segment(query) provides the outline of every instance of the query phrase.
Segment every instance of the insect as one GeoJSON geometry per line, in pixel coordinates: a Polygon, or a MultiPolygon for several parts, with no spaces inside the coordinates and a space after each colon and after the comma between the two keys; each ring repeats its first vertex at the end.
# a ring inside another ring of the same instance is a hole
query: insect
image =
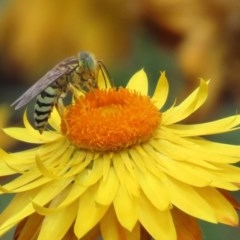
{"type": "Polygon", "coordinates": [[[32,99],[36,97],[34,116],[35,126],[39,131],[42,134],[48,123],[49,118],[54,105],[55,105],[60,113],[61,113],[62,100],[66,95],[68,91],[73,91],[73,87],[74,87],[85,93],[93,89],[98,88],[98,75],[100,70],[105,78],[106,73],[108,78],[109,75],[103,62],[96,59],[93,54],[84,51],[77,53],[77,56],[70,57],[60,62],[43,76],[14,102],[10,106],[15,106],[15,110],[19,109],[29,103],[32,99]]]}

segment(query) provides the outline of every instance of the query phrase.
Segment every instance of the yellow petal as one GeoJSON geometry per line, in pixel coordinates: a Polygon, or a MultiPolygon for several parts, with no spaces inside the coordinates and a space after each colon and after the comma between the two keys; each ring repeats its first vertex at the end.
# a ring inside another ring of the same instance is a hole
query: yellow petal
{"type": "Polygon", "coordinates": [[[155,239],[177,240],[176,232],[174,224],[171,215],[170,210],[161,211],[154,207],[151,203],[145,196],[143,193],[139,199],[139,208],[138,212],[139,216],[139,220],[140,222],[150,235],[155,239]]]}
{"type": "Polygon", "coordinates": [[[62,138],[62,136],[56,133],[48,131],[44,131],[43,134],[40,134],[38,130],[34,129],[30,124],[27,118],[26,111],[24,114],[23,120],[25,128],[14,127],[8,128],[3,129],[4,132],[11,137],[24,142],[38,144],[49,142],[53,141],[59,138],[62,138]]]}
{"type": "Polygon", "coordinates": [[[48,178],[55,179],[59,178],[61,176],[66,172],[68,171],[71,157],[76,149],[72,146],[67,146],[69,145],[64,142],[66,141],[60,141],[58,142],[53,143],[55,144],[42,145],[36,152],[35,160],[37,168],[42,174],[48,178]]]}
{"type": "Polygon", "coordinates": [[[64,207],[69,205],[73,202],[78,198],[86,191],[87,187],[85,187],[79,184],[77,180],[75,181],[71,184],[71,187],[68,194],[64,200],[63,198],[63,200],[58,207],[59,208],[64,207]]]}
{"type": "Polygon", "coordinates": [[[180,124],[175,124],[167,127],[172,131],[172,132],[180,136],[198,136],[209,135],[233,131],[239,128],[240,120],[240,115],[234,115],[236,116],[232,116],[220,119],[215,121],[197,124],[186,125],[180,124]]]}
{"type": "Polygon", "coordinates": [[[113,200],[116,194],[119,184],[117,177],[112,167],[111,168],[108,173],[108,176],[101,180],[99,184],[98,190],[96,194],[95,201],[103,205],[110,205],[110,204],[113,200]]]}
{"type": "Polygon", "coordinates": [[[79,198],[79,208],[78,206],[77,216],[74,227],[74,231],[77,237],[80,238],[83,236],[98,223],[108,209],[108,206],[106,206],[96,203],[95,200],[94,196],[95,196],[97,189],[96,185],[88,188],[86,192],[79,198]]]}
{"type": "Polygon", "coordinates": [[[9,154],[9,156],[5,159],[4,160],[7,165],[14,169],[19,169],[19,173],[20,171],[22,173],[27,171],[31,168],[35,168],[35,157],[36,153],[39,149],[38,146],[37,148],[33,148],[28,150],[18,152],[9,154]]]}
{"type": "Polygon", "coordinates": [[[130,195],[132,195],[136,197],[139,197],[139,191],[140,189],[139,184],[137,180],[135,169],[135,164],[132,159],[129,158],[129,156],[128,151],[122,151],[119,153],[121,161],[117,160],[118,161],[113,161],[115,165],[115,166],[118,170],[116,170],[117,175],[119,172],[119,170],[122,171],[118,176],[121,180],[120,181],[124,186],[125,184],[126,189],[130,195]],[[124,176],[123,178],[121,175],[122,173],[124,176]],[[119,164],[116,166],[117,163],[122,163],[120,164],[119,164]],[[119,169],[123,168],[122,169],[122,170],[119,169]]]}
{"type": "Polygon", "coordinates": [[[142,69],[133,75],[129,81],[126,87],[128,89],[134,90],[138,92],[143,95],[147,95],[148,93],[148,80],[145,71],[142,69]]]}
{"type": "Polygon", "coordinates": [[[43,206],[39,204],[34,201],[32,201],[32,204],[34,208],[36,211],[37,212],[42,215],[48,215],[56,212],[59,211],[59,210],[67,207],[77,200],[86,190],[87,188],[80,185],[75,181],[61,192],[54,200],[56,203],[56,199],[59,199],[59,196],[61,196],[61,202],[56,207],[52,205],[53,200],[51,203],[51,205],[47,207],[43,206]]]}
{"type": "Polygon", "coordinates": [[[17,162],[18,162],[18,158],[14,157],[14,156],[9,154],[0,148],[0,174],[1,176],[5,176],[9,175],[16,174],[16,172],[21,173],[19,172],[23,172],[22,169],[18,169],[17,165],[16,167],[12,166],[12,162],[13,164],[17,162]]]}
{"type": "Polygon", "coordinates": [[[24,142],[33,143],[44,143],[44,140],[40,139],[38,136],[34,135],[35,136],[30,135],[26,128],[12,127],[8,128],[3,129],[3,131],[9,136],[13,138],[24,142]]]}
{"type": "Polygon", "coordinates": [[[102,65],[101,64],[99,73],[98,78],[98,87],[101,89],[108,89],[112,87],[113,87],[113,85],[110,78],[109,73],[108,73],[106,68],[102,65]]]}
{"type": "MultiPolygon", "coordinates": [[[[226,182],[233,183],[235,186],[235,190],[237,190],[239,189],[240,177],[240,168],[236,166],[232,165],[220,164],[215,164],[218,168],[219,166],[219,171],[214,172],[214,173],[222,182],[226,182]]],[[[224,188],[223,185],[222,188],[224,188]]],[[[230,188],[229,190],[231,190],[230,188]]]]}
{"type": "Polygon", "coordinates": [[[130,148],[129,150],[129,154],[131,158],[132,162],[133,160],[135,164],[142,172],[146,172],[146,167],[142,159],[144,157],[146,157],[146,153],[144,151],[142,147],[137,145],[137,146],[133,147],[135,148],[130,148]]]}
{"type": "Polygon", "coordinates": [[[39,172],[29,171],[15,179],[7,184],[3,185],[3,188],[8,189],[9,192],[19,192],[28,191],[35,188],[43,185],[46,183],[51,181],[51,179],[48,179],[40,176],[39,172]]]}
{"type": "MultiPolygon", "coordinates": [[[[186,139],[180,138],[179,137],[179,142],[176,138],[176,142],[172,142],[169,136],[169,140],[161,139],[162,140],[156,139],[152,139],[149,144],[152,146],[155,152],[160,153],[165,156],[175,160],[175,161],[186,162],[184,163],[189,162],[202,167],[209,169],[217,170],[218,168],[214,165],[208,162],[207,161],[208,157],[207,155],[207,159],[203,159],[201,155],[199,154],[202,149],[197,145],[186,139]]],[[[158,158],[160,158],[159,155],[158,158]]]]}
{"type": "Polygon", "coordinates": [[[190,115],[198,109],[205,101],[207,97],[208,91],[208,87],[207,82],[201,79],[200,84],[201,85],[181,103],[177,106],[175,106],[164,112],[163,111],[162,118],[162,124],[165,125],[169,125],[180,121],[184,119],[190,115]]]}
{"type": "Polygon", "coordinates": [[[26,192],[20,193],[17,194],[11,201],[1,214],[0,217],[0,236],[1,236],[7,231],[23,219],[33,213],[34,211],[33,207],[30,201],[31,198],[35,196],[38,192],[39,191],[38,189],[34,189],[26,192]]]}
{"type": "Polygon", "coordinates": [[[212,181],[217,178],[211,173],[211,172],[193,164],[175,161],[170,159],[164,159],[162,165],[163,165],[162,169],[166,174],[187,184],[199,187],[207,186],[212,183],[212,181]],[[194,181],[191,180],[194,179],[194,181]]]}
{"type": "MultiPolygon", "coordinates": [[[[61,137],[61,135],[58,135],[56,132],[44,131],[41,135],[38,130],[34,129],[29,122],[27,118],[26,110],[23,117],[23,122],[25,127],[28,132],[28,135],[32,137],[43,141],[44,142],[50,142],[54,140],[56,138],[61,137]]],[[[59,115],[57,119],[58,112],[57,114],[55,110],[54,112],[53,111],[54,115],[55,116],[57,120],[59,117],[59,115]]],[[[33,143],[35,143],[34,141],[33,143]]]]}
{"type": "Polygon", "coordinates": [[[125,187],[120,185],[116,194],[114,201],[114,207],[116,214],[118,220],[121,225],[128,230],[131,231],[135,225],[138,219],[137,206],[137,199],[133,197],[130,196],[126,190],[125,187]]]}
{"type": "Polygon", "coordinates": [[[196,190],[200,196],[201,196],[207,201],[209,205],[211,205],[213,210],[215,213],[217,221],[225,224],[233,226],[237,226],[238,224],[238,215],[236,211],[232,205],[226,199],[219,191],[214,188],[210,187],[207,187],[203,188],[197,188],[196,190]]]}
{"type": "Polygon", "coordinates": [[[60,132],[61,119],[59,114],[56,108],[54,107],[52,111],[49,119],[48,120],[49,125],[58,132],[60,132]]]}
{"type": "Polygon", "coordinates": [[[90,186],[96,183],[102,176],[102,164],[99,158],[98,160],[94,161],[92,170],[85,169],[81,171],[78,175],[78,180],[77,178],[78,183],[84,186],[90,186]]]}
{"type": "Polygon", "coordinates": [[[165,210],[169,208],[170,204],[170,200],[169,195],[167,191],[165,186],[163,184],[158,178],[154,176],[150,173],[141,173],[139,170],[138,176],[138,180],[142,190],[148,199],[157,209],[161,210],[165,210]]]}
{"type": "MultiPolygon", "coordinates": [[[[180,180],[193,186],[202,187],[207,186],[211,186],[228,190],[233,191],[235,191],[239,189],[234,183],[231,183],[231,181],[227,181],[223,176],[227,174],[224,174],[222,169],[216,170],[210,170],[210,169],[206,171],[204,168],[200,168],[196,166],[192,165],[193,166],[186,164],[178,164],[176,162],[171,165],[175,164],[174,169],[176,166],[176,174],[175,175],[171,169],[172,173],[168,175],[172,175],[175,178],[180,180]],[[183,177],[178,173],[182,172],[186,172],[186,175],[183,177]],[[190,181],[195,178],[195,181],[190,181]]],[[[236,179],[236,175],[232,177],[232,179],[236,179]]],[[[238,179],[239,181],[239,176],[238,179]]]]}
{"type": "Polygon", "coordinates": [[[104,240],[129,240],[140,240],[140,224],[137,223],[131,232],[124,228],[120,225],[116,216],[113,208],[111,207],[104,216],[100,223],[101,233],[102,231],[102,236],[104,240]]]}
{"type": "Polygon", "coordinates": [[[52,132],[48,132],[46,131],[42,134],[41,134],[36,130],[35,129],[33,133],[29,132],[29,130],[25,128],[9,127],[11,128],[4,128],[3,131],[9,136],[20,141],[30,143],[40,144],[54,141],[62,138],[62,136],[58,134],[52,132]]]}
{"type": "Polygon", "coordinates": [[[44,163],[39,155],[40,154],[36,154],[36,155],[35,159],[37,168],[44,177],[47,178],[52,179],[50,180],[57,179],[59,176],[55,173],[56,172],[51,170],[53,169],[49,169],[46,165],[45,167],[44,163]]]}
{"type": "Polygon", "coordinates": [[[200,145],[204,150],[205,152],[206,150],[206,157],[208,157],[208,154],[213,155],[211,154],[216,154],[217,157],[213,157],[206,158],[206,160],[214,162],[225,163],[233,163],[237,162],[237,158],[239,162],[239,160],[240,150],[239,145],[235,145],[220,143],[208,141],[209,140],[199,138],[195,138],[190,140],[195,144],[196,148],[199,148],[200,145]]]}
{"type": "MultiPolygon", "coordinates": [[[[65,168],[64,177],[72,177],[77,175],[85,169],[95,159],[93,154],[92,154],[87,151],[82,150],[82,149],[78,151],[74,151],[75,150],[76,150],[74,146],[69,146],[69,142],[67,145],[68,146],[63,147],[63,151],[64,149],[66,152],[66,148],[71,148],[73,149],[73,152],[71,156],[70,157],[71,160],[67,159],[64,160],[65,164],[64,162],[65,168]]],[[[58,158],[56,158],[58,162],[59,162],[58,158]]],[[[56,155],[55,153],[54,155],[56,155]]]]}
{"type": "Polygon", "coordinates": [[[66,188],[68,188],[71,183],[72,183],[74,179],[72,178],[65,179],[63,178],[61,179],[55,180],[50,182],[50,183],[45,184],[43,187],[39,188],[38,187],[38,192],[35,196],[30,199],[31,200],[38,205],[43,206],[47,203],[53,199],[59,194],[66,188]]]}
{"type": "Polygon", "coordinates": [[[167,99],[168,95],[169,88],[168,81],[165,75],[165,72],[161,72],[160,75],[158,82],[153,95],[151,99],[156,107],[159,109],[161,109],[164,105],[167,99]]]}
{"type": "Polygon", "coordinates": [[[240,150],[238,145],[234,145],[212,142],[205,139],[195,137],[193,138],[184,138],[173,133],[164,127],[161,127],[161,131],[157,134],[162,137],[159,139],[157,138],[152,140],[150,143],[158,152],[175,160],[194,163],[195,164],[210,169],[216,170],[218,169],[215,163],[234,163],[239,161],[240,150]],[[202,154],[203,150],[206,153],[203,158],[202,154]]]}
{"type": "Polygon", "coordinates": [[[173,205],[174,205],[184,212],[188,213],[190,215],[213,223],[217,223],[217,220],[214,212],[211,206],[193,189],[196,189],[192,187],[179,181],[169,178],[169,181],[166,181],[166,186],[169,190],[169,193],[171,197],[171,201],[173,205]]]}
{"type": "Polygon", "coordinates": [[[77,202],[75,202],[67,207],[60,210],[54,213],[50,214],[46,216],[45,217],[42,224],[38,238],[38,240],[43,240],[50,239],[59,240],[63,239],[64,236],[71,226],[76,216],[78,206],[77,202]]]}
{"type": "Polygon", "coordinates": [[[111,166],[110,167],[111,164],[113,153],[105,153],[105,155],[104,153],[102,157],[103,167],[103,171],[102,169],[103,173],[102,171],[103,178],[102,178],[104,182],[107,179],[111,166]]]}

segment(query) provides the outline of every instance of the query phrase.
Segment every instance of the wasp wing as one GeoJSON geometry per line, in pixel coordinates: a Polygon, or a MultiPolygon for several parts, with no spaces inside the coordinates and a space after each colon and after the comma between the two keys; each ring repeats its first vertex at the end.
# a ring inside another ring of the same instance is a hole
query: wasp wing
{"type": "Polygon", "coordinates": [[[11,106],[15,106],[15,110],[16,110],[22,107],[28,103],[35,97],[54,82],[55,81],[64,75],[69,74],[78,66],[78,61],[76,57],[71,57],[62,61],[49,71],[33,85],[15,101],[11,104],[11,106]]]}

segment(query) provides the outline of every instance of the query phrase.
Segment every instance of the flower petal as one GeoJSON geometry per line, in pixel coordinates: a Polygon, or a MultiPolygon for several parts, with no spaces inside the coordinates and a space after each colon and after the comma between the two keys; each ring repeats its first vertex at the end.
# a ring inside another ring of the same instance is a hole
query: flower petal
{"type": "Polygon", "coordinates": [[[234,131],[234,130],[239,129],[240,121],[240,115],[234,115],[236,116],[232,116],[221,119],[215,121],[204,123],[187,125],[179,124],[175,124],[167,127],[173,132],[173,133],[183,137],[190,136],[199,136],[216,134],[234,131]]]}
{"type": "Polygon", "coordinates": [[[200,167],[193,164],[175,161],[172,161],[171,159],[167,159],[163,162],[163,166],[162,168],[165,173],[170,176],[183,182],[193,186],[202,187],[210,185],[216,178],[209,170],[205,170],[205,169],[200,167]],[[191,180],[194,179],[194,181],[191,180]]]}
{"type": "Polygon", "coordinates": [[[184,119],[190,115],[200,107],[205,101],[207,97],[208,91],[208,86],[207,82],[202,79],[201,78],[200,85],[195,91],[194,91],[181,103],[177,106],[175,106],[164,112],[163,111],[162,118],[162,124],[165,125],[169,125],[180,121],[184,119]]]}
{"type": "MultiPolygon", "coordinates": [[[[135,164],[132,158],[131,160],[127,151],[122,151],[118,154],[120,154],[121,164],[123,166],[118,165],[117,168],[119,170],[122,168],[122,173],[124,176],[124,178],[119,175],[117,176],[121,179],[120,181],[124,186],[125,184],[126,189],[130,195],[132,195],[138,198],[139,196],[139,191],[140,189],[139,184],[137,180],[135,168],[135,164]],[[125,181],[122,181],[123,180],[125,181]]],[[[119,172],[119,171],[116,171],[117,175],[119,172]]],[[[117,162],[113,161],[115,164],[116,166],[116,163],[117,162]]]]}
{"type": "Polygon", "coordinates": [[[49,125],[55,130],[58,132],[60,132],[61,118],[56,108],[54,107],[52,111],[49,119],[48,120],[49,125]]]}
{"type": "Polygon", "coordinates": [[[165,75],[165,72],[161,72],[160,75],[158,82],[153,95],[151,99],[156,107],[159,109],[161,109],[164,105],[167,99],[168,95],[169,87],[167,79],[165,75]]]}
{"type": "Polygon", "coordinates": [[[128,89],[134,90],[138,92],[143,95],[147,95],[148,93],[148,82],[146,74],[144,70],[142,69],[133,75],[129,81],[126,87],[128,89]]]}
{"type": "Polygon", "coordinates": [[[171,202],[177,207],[184,212],[185,212],[190,215],[213,223],[217,223],[217,220],[214,212],[211,206],[193,189],[196,189],[186,184],[184,184],[169,177],[169,181],[166,181],[166,186],[169,190],[169,193],[171,197],[171,202]]]}
{"type": "Polygon", "coordinates": [[[91,170],[85,169],[81,171],[78,175],[78,180],[77,178],[78,183],[84,186],[90,186],[94,184],[99,181],[99,180],[102,176],[102,166],[101,159],[98,159],[94,160],[93,166],[91,170]]]}
{"type": "Polygon", "coordinates": [[[39,144],[40,143],[44,143],[44,140],[39,138],[40,137],[36,135],[38,134],[30,135],[26,128],[12,127],[8,128],[3,129],[3,131],[9,136],[13,138],[24,142],[31,143],[35,143],[39,144]]]}
{"type": "MultiPolygon", "coordinates": [[[[199,154],[202,150],[200,146],[196,144],[189,139],[177,138],[175,135],[173,140],[171,135],[170,134],[166,134],[169,135],[168,139],[153,139],[150,143],[154,150],[157,154],[161,153],[160,154],[175,160],[175,161],[186,162],[184,163],[189,162],[202,167],[209,169],[217,170],[218,168],[212,164],[206,161],[208,160],[204,158],[199,154]]],[[[164,137],[164,133],[162,131],[160,134],[164,137]]],[[[158,158],[162,158],[160,157],[158,156],[158,158]]]]}
{"type": "Polygon", "coordinates": [[[167,190],[163,184],[158,178],[154,176],[149,173],[142,173],[139,170],[139,172],[138,180],[142,190],[148,199],[157,209],[161,210],[165,210],[169,208],[170,204],[170,199],[167,190]]]}
{"type": "Polygon", "coordinates": [[[220,171],[215,172],[214,174],[220,179],[224,182],[224,181],[232,183],[238,186],[238,189],[234,189],[237,190],[239,189],[240,177],[240,168],[236,166],[232,165],[220,164],[215,164],[218,168],[219,166],[220,171]]]}
{"type": "Polygon", "coordinates": [[[78,151],[75,151],[73,155],[71,157],[71,161],[68,160],[69,164],[70,163],[68,171],[64,173],[64,176],[67,177],[72,177],[77,175],[90,165],[91,163],[94,159],[93,155],[90,153],[86,151],[82,150],[78,151]]]}
{"type": "Polygon", "coordinates": [[[118,220],[122,226],[126,228],[130,231],[132,230],[138,219],[137,214],[137,208],[136,204],[137,200],[127,189],[128,188],[127,186],[126,175],[128,175],[127,171],[119,160],[121,160],[121,158],[117,158],[117,154],[114,160],[113,159],[114,168],[118,177],[120,184],[114,200],[114,206],[115,210],[118,220]]]}
{"type": "MultiPolygon", "coordinates": [[[[52,207],[52,204],[51,207],[46,207],[38,204],[33,201],[32,202],[34,208],[38,213],[42,215],[46,215],[59,211],[59,209],[61,209],[67,207],[73,203],[76,200],[85,192],[87,188],[82,186],[77,183],[77,181],[75,181],[65,189],[63,191],[67,192],[66,193],[64,196],[63,198],[62,196],[61,203],[56,207],[52,207]]],[[[62,192],[61,195],[63,195],[62,192]]]]}
{"type": "Polygon", "coordinates": [[[150,202],[145,196],[142,192],[140,199],[139,197],[139,220],[140,222],[143,226],[150,234],[154,239],[160,239],[175,240],[177,239],[175,227],[172,218],[170,211],[170,210],[161,211],[154,207],[150,202]]]}
{"type": "Polygon", "coordinates": [[[38,240],[43,240],[50,239],[59,240],[63,239],[64,236],[71,226],[76,216],[76,210],[78,206],[77,202],[75,202],[67,207],[60,210],[54,213],[47,215],[44,219],[42,225],[40,229],[40,232],[38,236],[38,240]]]}
{"type": "Polygon", "coordinates": [[[26,192],[16,194],[14,197],[8,205],[1,214],[0,217],[0,236],[1,236],[19,222],[23,219],[28,216],[34,212],[33,206],[29,200],[30,199],[38,193],[38,189],[34,189],[26,192]]]}
{"type": "Polygon", "coordinates": [[[18,166],[11,166],[15,163],[18,162],[18,158],[14,157],[14,156],[9,154],[0,148],[0,176],[5,176],[14,174],[22,172],[22,169],[18,169],[18,166]]]}
{"type": "Polygon", "coordinates": [[[102,236],[104,240],[129,240],[140,240],[140,225],[137,223],[134,228],[130,231],[124,228],[120,225],[116,216],[113,208],[111,206],[107,212],[102,219],[100,223],[101,233],[102,231],[102,236]],[[110,225],[111,222],[111,227],[110,225]]]}
{"type": "Polygon", "coordinates": [[[108,173],[108,175],[105,179],[101,179],[100,183],[99,184],[98,190],[96,194],[95,200],[100,204],[105,205],[110,205],[110,204],[113,200],[116,194],[119,184],[119,182],[115,173],[112,167],[111,168],[108,173]]]}
{"type": "Polygon", "coordinates": [[[233,226],[237,226],[238,224],[238,215],[231,203],[227,201],[225,197],[217,190],[214,188],[210,187],[207,187],[203,188],[197,188],[196,190],[200,196],[201,196],[207,201],[209,205],[211,205],[213,210],[215,213],[218,222],[219,222],[233,226]]]}
{"type": "Polygon", "coordinates": [[[79,204],[77,214],[77,216],[74,227],[74,231],[77,237],[80,238],[83,236],[98,223],[103,216],[106,212],[108,208],[108,206],[106,206],[99,204],[95,202],[95,196],[97,189],[97,185],[96,187],[95,185],[88,188],[79,199],[79,204]]]}
{"type": "Polygon", "coordinates": [[[39,172],[38,172],[31,171],[27,172],[10,182],[4,185],[3,184],[3,188],[8,190],[10,192],[15,192],[13,193],[19,192],[28,191],[35,188],[43,185],[46,183],[51,181],[51,179],[48,179],[40,176],[39,172]]]}
{"type": "Polygon", "coordinates": [[[101,64],[101,66],[98,77],[98,87],[101,89],[109,89],[114,86],[113,85],[111,82],[111,81],[108,71],[107,73],[107,69],[103,66],[101,64]]]}
{"type": "Polygon", "coordinates": [[[25,127],[25,128],[19,128],[14,127],[8,128],[3,129],[3,130],[5,133],[13,138],[24,142],[38,144],[44,143],[51,142],[59,138],[62,138],[62,136],[56,133],[49,131],[45,131],[43,132],[45,133],[41,134],[35,129],[31,126],[27,118],[26,111],[24,114],[23,120],[25,127]]]}
{"type": "Polygon", "coordinates": [[[114,207],[117,217],[118,220],[122,226],[130,231],[132,231],[133,228],[138,220],[137,207],[136,202],[137,204],[137,199],[133,197],[130,196],[124,187],[120,185],[116,194],[114,201],[114,207]]]}

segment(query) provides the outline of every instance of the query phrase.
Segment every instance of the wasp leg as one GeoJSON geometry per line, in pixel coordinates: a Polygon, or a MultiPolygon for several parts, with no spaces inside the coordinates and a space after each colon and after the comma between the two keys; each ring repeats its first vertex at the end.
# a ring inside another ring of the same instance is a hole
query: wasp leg
{"type": "Polygon", "coordinates": [[[69,88],[72,93],[73,98],[73,102],[74,102],[81,96],[87,93],[82,89],[79,89],[75,86],[73,84],[69,83],[69,88]]]}
{"type": "Polygon", "coordinates": [[[56,104],[56,108],[60,116],[64,116],[63,115],[65,109],[63,101],[64,96],[59,96],[61,97],[58,97],[56,104]]]}

